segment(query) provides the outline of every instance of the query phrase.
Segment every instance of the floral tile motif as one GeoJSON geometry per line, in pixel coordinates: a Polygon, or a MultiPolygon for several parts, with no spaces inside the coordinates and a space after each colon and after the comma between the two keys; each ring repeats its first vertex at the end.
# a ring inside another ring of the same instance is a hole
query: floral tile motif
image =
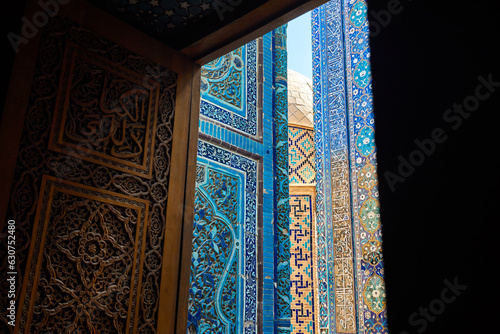
{"type": "Polygon", "coordinates": [[[195,215],[193,225],[193,248],[191,269],[188,322],[188,332],[201,333],[219,333],[230,334],[242,333],[245,321],[251,320],[255,322],[257,294],[255,277],[256,267],[256,182],[257,162],[222,148],[200,140],[198,146],[197,179],[195,197],[195,215]]]}
{"type": "Polygon", "coordinates": [[[232,129],[246,134],[253,137],[258,136],[257,89],[257,42],[253,41],[207,64],[202,67],[201,90],[201,102],[200,115],[227,126],[232,129]]]}
{"type": "Polygon", "coordinates": [[[273,84],[275,88],[273,105],[274,113],[274,145],[275,182],[274,180],[276,211],[274,218],[275,222],[276,248],[275,256],[276,260],[276,275],[275,309],[277,320],[277,329],[289,333],[290,329],[290,317],[291,313],[290,306],[290,239],[289,235],[290,221],[289,186],[288,167],[288,98],[287,75],[287,51],[286,46],[287,28],[285,24],[273,31],[273,67],[274,77],[273,84]]]}
{"type": "Polygon", "coordinates": [[[370,310],[378,314],[385,309],[386,305],[386,295],[384,281],[380,276],[374,275],[368,279],[365,285],[364,296],[365,302],[368,306],[370,310]]]}

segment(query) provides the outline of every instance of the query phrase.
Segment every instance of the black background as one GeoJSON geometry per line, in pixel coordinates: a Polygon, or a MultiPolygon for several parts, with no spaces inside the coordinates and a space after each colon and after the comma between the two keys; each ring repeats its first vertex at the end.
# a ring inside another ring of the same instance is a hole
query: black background
{"type": "MultiPolygon", "coordinates": [[[[392,16],[390,22],[370,39],[371,46],[376,138],[378,150],[381,212],[382,216],[389,329],[390,333],[406,332],[412,333],[466,333],[500,332],[495,322],[500,312],[497,278],[499,235],[499,147],[500,133],[497,115],[500,111],[500,87],[454,131],[443,119],[444,113],[455,104],[461,104],[470,95],[474,96],[479,76],[486,78],[491,74],[494,81],[500,83],[499,49],[500,13],[497,1],[451,1],[401,0],[401,13],[392,16]],[[397,173],[401,156],[407,159],[417,147],[413,140],[429,139],[434,128],[442,128],[447,136],[445,143],[436,145],[436,151],[402,183],[397,183],[393,193],[385,178],[387,172],[397,173]],[[466,290],[444,309],[425,329],[421,325],[413,326],[408,318],[421,307],[428,307],[436,299],[441,299],[445,279],[467,286],[466,290]]],[[[378,22],[375,14],[388,8],[388,1],[368,1],[370,22],[374,28],[378,22]]]]}
{"type": "MultiPolygon", "coordinates": [[[[474,1],[462,2],[446,0],[401,0],[401,13],[391,15],[391,21],[382,27],[373,14],[387,9],[389,1],[368,1],[370,20],[381,28],[379,33],[371,37],[374,104],[379,168],[381,212],[383,225],[385,266],[389,327],[390,333],[417,333],[421,326],[414,326],[408,321],[411,315],[441,297],[445,278],[451,282],[455,280],[468,287],[433,320],[428,322],[423,333],[467,333],[498,332],[495,321],[500,315],[497,272],[500,250],[499,236],[500,134],[497,115],[500,111],[500,86],[456,131],[442,119],[445,111],[474,93],[480,76],[486,78],[491,74],[494,81],[500,82],[499,50],[500,12],[496,1],[474,1]],[[399,156],[406,158],[417,148],[413,140],[429,139],[434,128],[442,128],[448,137],[444,143],[436,145],[435,152],[402,183],[397,183],[393,192],[386,181],[386,172],[398,173],[399,156]]],[[[3,105],[14,53],[6,36],[8,32],[20,29],[24,1],[7,1],[2,3],[2,43],[1,90],[0,101],[3,105]]]]}
{"type": "Polygon", "coordinates": [[[0,117],[3,113],[4,105],[13,62],[14,61],[15,53],[7,37],[10,31],[18,34],[22,23],[21,18],[23,15],[25,4],[25,0],[16,0],[14,1],[3,1],[0,9],[0,27],[2,28],[0,32],[1,61],[0,72],[0,117]]]}

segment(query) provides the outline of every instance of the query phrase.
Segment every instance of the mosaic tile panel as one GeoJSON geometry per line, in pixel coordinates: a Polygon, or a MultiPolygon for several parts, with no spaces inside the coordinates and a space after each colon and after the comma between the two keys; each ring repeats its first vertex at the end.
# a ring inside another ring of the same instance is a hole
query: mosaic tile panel
{"type": "MultiPolygon", "coordinates": [[[[328,130],[328,123],[324,124],[323,116],[327,103],[326,99],[321,98],[326,92],[327,77],[321,75],[321,66],[326,63],[321,45],[326,45],[326,38],[324,33],[320,33],[320,25],[326,12],[325,5],[313,11],[311,16],[312,32],[313,66],[313,99],[314,117],[316,160],[316,185],[317,195],[316,199],[317,221],[317,244],[318,262],[317,266],[318,288],[318,299],[319,307],[316,314],[319,318],[320,332],[328,331],[330,324],[329,309],[330,298],[328,281],[332,278],[328,269],[330,264],[329,257],[332,252],[331,243],[330,229],[327,229],[327,222],[331,220],[331,212],[327,208],[327,202],[330,198],[330,179],[324,176],[329,169],[330,163],[329,159],[325,159],[325,154],[330,152],[328,140],[324,140],[324,133],[328,130]]],[[[335,319],[333,314],[331,319],[335,319]]],[[[331,325],[334,326],[334,320],[331,325]]]]}
{"type": "Polygon", "coordinates": [[[203,66],[201,74],[201,96],[200,115],[228,127],[233,130],[240,132],[253,137],[259,135],[258,123],[257,100],[257,42],[253,41],[203,66]]]}
{"type": "Polygon", "coordinates": [[[316,176],[315,167],[315,157],[314,134],[314,130],[290,125],[288,127],[289,166],[289,181],[291,185],[296,184],[311,184],[315,183],[316,176]]]}
{"type": "Polygon", "coordinates": [[[296,334],[301,334],[306,333],[311,334],[315,334],[315,310],[314,299],[315,291],[313,273],[315,264],[313,260],[315,254],[313,251],[314,240],[313,239],[313,202],[312,195],[291,195],[290,200],[290,211],[291,267],[291,274],[290,278],[291,288],[291,297],[292,329],[291,333],[296,334]]]}
{"type": "Polygon", "coordinates": [[[258,162],[225,149],[199,140],[198,151],[197,179],[195,197],[195,213],[189,298],[188,333],[243,333],[246,323],[252,322],[255,332],[257,300],[257,289],[255,277],[257,269],[257,168],[258,162]]]}
{"type": "Polygon", "coordinates": [[[321,280],[325,279],[324,269],[331,273],[330,261],[335,258],[335,287],[320,283],[320,318],[321,328],[330,328],[330,332],[353,333],[387,333],[387,327],[381,246],[380,221],[377,184],[371,88],[371,78],[369,58],[367,8],[365,1],[347,0],[333,0],[313,12],[313,54],[315,126],[316,131],[318,202],[318,251],[320,258],[317,272],[321,280]],[[329,226],[333,227],[333,235],[329,235],[329,226]],[[331,295],[333,288],[336,292],[334,299],[331,295]],[[330,246],[331,241],[334,246],[332,254],[330,246]]]}
{"type": "MultiPolygon", "coordinates": [[[[289,118],[288,134],[289,154],[290,209],[291,274],[290,278],[291,286],[291,334],[317,333],[319,327],[318,314],[319,304],[317,295],[319,290],[316,269],[318,264],[317,255],[315,216],[316,215],[315,202],[316,191],[315,186],[315,157],[314,130],[309,126],[302,124],[289,124],[294,121],[289,118]]],[[[311,81],[304,77],[300,77],[289,70],[291,77],[289,84],[289,107],[300,106],[307,115],[313,117],[311,81]],[[303,95],[305,89],[310,91],[310,102],[301,102],[297,100],[303,95]]]]}

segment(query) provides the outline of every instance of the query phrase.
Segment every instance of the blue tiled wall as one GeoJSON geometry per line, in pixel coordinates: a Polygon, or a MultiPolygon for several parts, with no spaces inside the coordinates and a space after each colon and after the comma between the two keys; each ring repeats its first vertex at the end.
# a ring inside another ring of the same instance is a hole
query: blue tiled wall
{"type": "MultiPolygon", "coordinates": [[[[199,130],[198,160],[193,249],[188,330],[197,333],[277,333],[278,326],[286,331],[290,316],[277,316],[288,312],[283,307],[283,293],[279,292],[280,286],[286,286],[289,294],[289,280],[278,283],[279,274],[290,265],[282,259],[288,255],[289,262],[289,244],[277,238],[277,227],[283,228],[288,220],[279,224],[279,211],[287,210],[288,196],[288,177],[276,187],[276,180],[282,178],[274,167],[277,160],[283,159],[279,146],[283,144],[282,139],[276,137],[276,124],[287,123],[286,101],[280,108],[277,122],[276,105],[282,98],[276,88],[279,80],[281,95],[286,92],[286,76],[277,80],[277,72],[275,49],[275,33],[271,32],[239,49],[205,66],[202,71],[202,97],[199,130]],[[232,111],[228,104],[244,97],[243,110],[232,111]],[[216,90],[223,86],[229,91],[222,94],[216,90]],[[217,98],[228,100],[217,104],[217,98]],[[240,66],[240,58],[244,66],[240,66]],[[281,264],[278,270],[278,260],[281,264]]],[[[283,67],[286,74],[286,51],[280,57],[278,66],[283,67]]],[[[282,29],[279,34],[281,45],[286,39],[286,30],[282,29]]],[[[285,138],[284,156],[287,160],[287,138],[285,138]]]]}

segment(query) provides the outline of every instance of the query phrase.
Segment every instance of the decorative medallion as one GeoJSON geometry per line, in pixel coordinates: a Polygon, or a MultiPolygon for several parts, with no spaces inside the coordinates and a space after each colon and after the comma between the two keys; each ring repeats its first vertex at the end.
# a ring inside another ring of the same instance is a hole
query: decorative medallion
{"type": "Polygon", "coordinates": [[[370,277],[367,281],[365,285],[364,293],[364,297],[366,305],[368,306],[370,310],[378,314],[384,310],[386,306],[386,296],[384,280],[379,276],[375,274],[374,276],[370,277]]]}
{"type": "Polygon", "coordinates": [[[376,169],[376,167],[369,163],[364,166],[361,169],[358,174],[358,185],[359,187],[367,190],[371,190],[374,186],[378,184],[378,177],[376,169]]]}
{"type": "Polygon", "coordinates": [[[131,197],[105,191],[70,182],[60,181],[52,177],[43,177],[30,252],[33,261],[28,268],[27,284],[21,299],[21,309],[29,314],[25,326],[33,331],[45,330],[54,333],[61,333],[68,330],[97,332],[99,326],[108,326],[118,332],[130,333],[136,324],[134,318],[140,298],[134,297],[140,294],[139,275],[142,270],[144,255],[144,231],[148,230],[147,223],[149,202],[131,197]]]}
{"type": "Polygon", "coordinates": [[[353,7],[350,13],[350,20],[355,27],[360,27],[362,24],[366,22],[367,8],[367,4],[363,1],[358,1],[353,7]]]}
{"type": "Polygon", "coordinates": [[[354,70],[353,77],[353,79],[357,86],[361,88],[365,88],[371,81],[371,68],[370,63],[366,60],[361,60],[356,66],[354,70]]]}
{"type": "Polygon", "coordinates": [[[374,131],[372,127],[365,127],[360,130],[360,131],[357,137],[356,142],[356,148],[359,153],[363,156],[368,156],[372,153],[374,152],[375,148],[374,143],[375,145],[374,131]]]}
{"type": "Polygon", "coordinates": [[[380,212],[379,203],[375,198],[369,197],[362,205],[360,211],[360,217],[361,223],[367,232],[373,233],[380,228],[380,212]]]}

